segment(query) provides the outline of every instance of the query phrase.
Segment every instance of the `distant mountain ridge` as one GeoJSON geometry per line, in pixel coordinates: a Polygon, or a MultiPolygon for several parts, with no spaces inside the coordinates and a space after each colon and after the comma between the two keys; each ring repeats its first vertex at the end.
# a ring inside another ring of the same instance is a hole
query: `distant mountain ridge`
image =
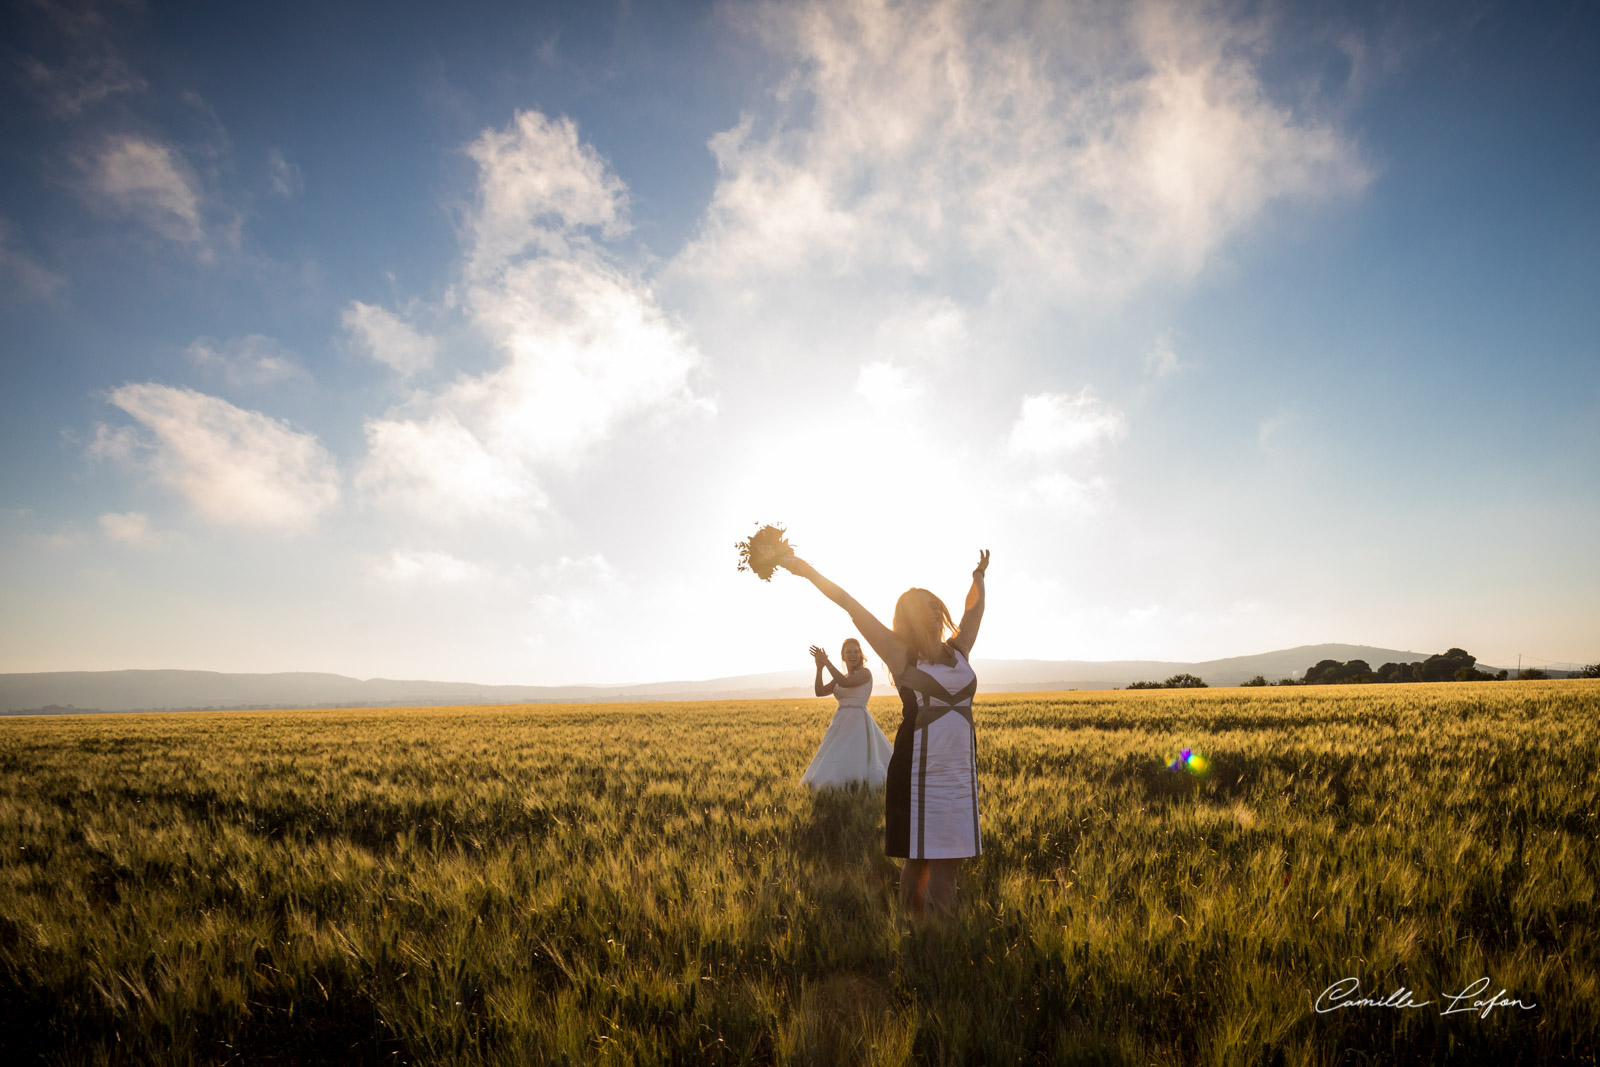
{"type": "MultiPolygon", "coordinates": [[[[277,708],[414,706],[715,699],[780,699],[811,696],[812,671],[798,670],[705,679],[618,685],[520,686],[418,680],[360,679],[329,673],[297,672],[262,674],[235,674],[174,669],[0,674],[0,713],[277,708]]],[[[1322,659],[1366,659],[1374,668],[1385,662],[1417,662],[1428,654],[1345,644],[1322,644],[1200,662],[1134,661],[974,660],[982,693],[1115,688],[1140,680],[1158,681],[1177,673],[1193,673],[1215,686],[1236,685],[1259,674],[1271,680],[1297,676],[1322,659]]],[[[879,693],[888,685],[879,670],[879,693]]]]}

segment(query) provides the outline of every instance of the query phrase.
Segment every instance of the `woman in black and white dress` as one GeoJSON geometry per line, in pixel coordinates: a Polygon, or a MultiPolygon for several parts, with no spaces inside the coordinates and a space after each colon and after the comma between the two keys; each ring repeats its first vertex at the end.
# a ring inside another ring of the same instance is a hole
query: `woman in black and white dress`
{"type": "Polygon", "coordinates": [[[974,572],[959,626],[954,624],[944,603],[927,589],[911,588],[897,600],[892,627],[886,627],[851,596],[800,558],[791,555],[777,564],[805,578],[846,611],[874,651],[889,666],[902,701],[902,721],[896,735],[886,783],[886,853],[902,859],[901,897],[912,916],[947,914],[954,904],[960,861],[982,853],[972,703],[977,681],[968,659],[983,616],[988,550],[983,550],[974,572]]]}

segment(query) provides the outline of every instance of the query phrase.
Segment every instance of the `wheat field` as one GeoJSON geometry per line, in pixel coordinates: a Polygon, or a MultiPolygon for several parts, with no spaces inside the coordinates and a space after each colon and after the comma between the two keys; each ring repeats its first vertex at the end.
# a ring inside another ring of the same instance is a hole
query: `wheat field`
{"type": "MultiPolygon", "coordinates": [[[[898,913],[895,864],[882,856],[882,794],[868,791],[810,793],[797,782],[833,708],[824,700],[41,717],[0,721],[0,1055],[6,1063],[1138,1064],[1595,1063],[1600,1001],[1600,682],[1560,681],[996,695],[977,702],[985,855],[965,865],[956,916],[917,928],[898,913]],[[1423,1007],[1369,1006],[1317,1012],[1318,996],[1344,978],[1375,1002],[1403,988],[1423,1007]],[[1448,1001],[1481,977],[1515,1004],[1448,1001]],[[1205,774],[1167,768],[1182,747],[1206,756],[1205,774]]],[[[872,711],[892,736],[898,703],[878,698],[872,711]]]]}

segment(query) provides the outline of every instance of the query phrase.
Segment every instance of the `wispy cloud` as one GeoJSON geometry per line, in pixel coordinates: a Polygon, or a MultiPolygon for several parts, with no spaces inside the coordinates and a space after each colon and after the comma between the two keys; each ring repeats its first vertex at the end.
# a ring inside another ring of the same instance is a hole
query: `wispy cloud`
{"type": "Polygon", "coordinates": [[[150,528],[149,518],[146,514],[137,512],[104,513],[99,516],[98,522],[103,535],[110,540],[140,548],[149,548],[157,544],[159,539],[150,528]]]}
{"type": "Polygon", "coordinates": [[[960,358],[971,344],[968,312],[949,297],[911,297],[903,306],[890,309],[876,325],[873,340],[873,352],[906,364],[940,367],[960,358]]]}
{"type": "Polygon", "coordinates": [[[36,298],[49,298],[58,294],[65,285],[65,278],[44,266],[35,258],[17,246],[14,235],[14,228],[9,220],[0,218],[0,289],[18,295],[36,298]]]}
{"type": "Polygon", "coordinates": [[[818,0],[737,10],[757,36],[787,64],[769,118],[749,117],[711,141],[721,174],[701,233],[682,260],[696,272],[728,278],[809,271],[846,275],[885,267],[924,272],[953,265],[979,265],[999,282],[1045,288],[1065,298],[1120,296],[1151,278],[1192,276],[1226,240],[1273,200],[1329,197],[1362,189],[1370,174],[1355,144],[1328,121],[1271,101],[1262,84],[1256,28],[1232,23],[1221,8],[1153,2],[992,5],[966,0],[900,5],[881,0],[818,0]]]}
{"type": "Polygon", "coordinates": [[[280,149],[274,148],[269,151],[268,162],[268,176],[270,187],[273,193],[284,198],[290,198],[299,194],[303,189],[303,178],[299,167],[287,160],[280,149]]]}
{"type": "Polygon", "coordinates": [[[1107,508],[1111,500],[1111,486],[1106,478],[1098,476],[1081,478],[1059,471],[1052,470],[1039,473],[1014,486],[1010,494],[1012,502],[1033,511],[1041,511],[1059,517],[1083,518],[1098,515],[1107,508]]]}
{"type": "MultiPolygon", "coordinates": [[[[570,122],[523,111],[507,128],[487,131],[467,149],[479,166],[478,195],[466,223],[460,305],[474,330],[489,340],[500,362],[485,373],[463,376],[366,425],[369,454],[359,480],[374,498],[426,516],[517,515],[527,522],[546,502],[538,474],[546,466],[571,466],[619,431],[650,420],[712,409],[688,384],[701,358],[685,331],[662,310],[650,288],[599,242],[628,231],[626,190],[570,122]],[[455,470],[440,466],[438,455],[454,456],[455,470]]],[[[374,331],[393,341],[395,322],[367,311],[346,318],[379,351],[374,331]]],[[[418,362],[418,347],[401,345],[390,362],[408,365],[418,362]]]]}
{"type": "Polygon", "coordinates": [[[1103,449],[1127,436],[1127,422],[1123,413],[1100,399],[1087,385],[1075,393],[1041,393],[1024,396],[1007,440],[1007,451],[1016,464],[1005,494],[1013,505],[1059,517],[1081,519],[1103,513],[1112,501],[1112,484],[1104,476],[1086,473],[1103,449]]]}
{"type": "Polygon", "coordinates": [[[333,459],[312,434],[294,430],[283,422],[192,390],[153,383],[120,386],[109,395],[108,401],[138,421],[139,427],[99,427],[89,455],[131,465],[183,496],[199,517],[216,524],[295,532],[305,530],[340,498],[339,475],[333,459]]]}
{"type": "Polygon", "coordinates": [[[432,368],[438,348],[437,342],[395,314],[383,308],[353,300],[342,313],[342,323],[348,335],[375,360],[388,366],[404,378],[432,368]]]}
{"type": "Polygon", "coordinates": [[[926,390],[908,368],[886,361],[873,361],[862,365],[854,387],[854,392],[875,406],[892,409],[902,409],[912,404],[925,395],[926,390]]]}
{"type": "Polygon", "coordinates": [[[384,418],[367,420],[365,427],[368,454],[357,475],[358,488],[379,506],[407,513],[436,524],[457,525],[474,520],[489,519],[527,525],[546,509],[549,501],[531,473],[519,461],[490,450],[479,437],[446,411],[423,418],[384,418]]]}
{"type": "MultiPolygon", "coordinates": [[[[51,152],[46,166],[53,178],[71,189],[96,215],[129,222],[205,261],[240,244],[244,224],[243,195],[230,192],[227,177],[233,169],[231,140],[215,110],[193,89],[144,95],[148,83],[124,58],[125,20],[141,14],[145,5],[114,0],[32,0],[16,7],[15,71],[58,123],[63,147],[51,152]]],[[[273,185],[295,187],[298,171],[274,149],[269,160],[273,185]]]]}
{"type": "Polygon", "coordinates": [[[538,568],[535,577],[536,592],[532,604],[535,619],[547,625],[587,627],[616,615],[619,607],[638,601],[637,591],[632,589],[618,570],[600,552],[581,556],[563,556],[538,568]]]}
{"type": "Polygon", "coordinates": [[[537,111],[522,111],[507,128],[486,130],[466,150],[479,167],[477,206],[467,224],[469,276],[495,274],[515,258],[527,252],[563,252],[585,229],[597,229],[604,237],[617,237],[628,232],[626,187],[593,148],[579,140],[576,124],[566,118],[552,120],[537,111]]]}
{"type": "Polygon", "coordinates": [[[68,522],[52,533],[39,535],[36,542],[54,551],[63,551],[77,548],[83,545],[87,539],[84,533],[76,523],[68,522]]]}
{"type": "Polygon", "coordinates": [[[26,57],[20,62],[25,81],[55,117],[71,119],[115,96],[142,91],[146,85],[145,81],[130,70],[115,52],[101,51],[76,56],[55,67],[34,57],[26,57]]]}
{"type": "Polygon", "coordinates": [[[380,582],[397,585],[456,586],[479,582],[488,577],[488,572],[479,565],[444,552],[425,550],[395,548],[388,556],[374,563],[373,574],[380,582]]]}
{"type": "Polygon", "coordinates": [[[75,119],[114,97],[142,92],[147,82],[129,67],[113,40],[115,34],[100,5],[85,3],[38,2],[26,6],[41,17],[47,33],[25,45],[33,53],[20,56],[17,63],[23,85],[58,119],[75,119]],[[47,60],[35,51],[42,48],[51,54],[47,60]]]}
{"type": "Polygon", "coordinates": [[[1276,458],[1283,454],[1287,442],[1297,425],[1297,417],[1293,411],[1286,408],[1265,417],[1258,423],[1257,442],[1261,452],[1269,457],[1276,458]]]}
{"type": "Polygon", "coordinates": [[[220,341],[209,337],[198,338],[185,349],[185,354],[198,369],[221,376],[229,385],[237,387],[264,386],[292,380],[309,381],[310,375],[288,349],[273,339],[262,335],[248,335],[243,337],[220,341]]]}
{"type": "Polygon", "coordinates": [[[105,214],[133,219],[163,238],[182,244],[203,246],[205,240],[201,194],[197,178],[179,153],[158,141],[138,135],[126,134],[107,139],[81,163],[85,175],[82,190],[91,206],[105,214]]]}
{"type": "Polygon", "coordinates": [[[1144,356],[1144,369],[1146,377],[1160,382],[1178,373],[1184,365],[1180,360],[1173,345],[1172,331],[1170,329],[1163,332],[1144,356]]]}
{"type": "Polygon", "coordinates": [[[1024,396],[1018,418],[1013,425],[1008,440],[1009,451],[1016,456],[1048,459],[1075,453],[1089,452],[1125,436],[1127,429],[1125,415],[1101,401],[1090,387],[1086,386],[1075,394],[1047,393],[1024,396]]]}
{"type": "Polygon", "coordinates": [[[492,281],[472,288],[467,298],[475,324],[493,340],[508,362],[497,371],[457,383],[440,399],[484,428],[497,448],[530,462],[569,463],[634,418],[711,411],[711,404],[693,393],[688,379],[701,360],[686,332],[663,312],[646,286],[596,249],[584,248],[560,257],[539,257],[510,266],[492,281]]]}

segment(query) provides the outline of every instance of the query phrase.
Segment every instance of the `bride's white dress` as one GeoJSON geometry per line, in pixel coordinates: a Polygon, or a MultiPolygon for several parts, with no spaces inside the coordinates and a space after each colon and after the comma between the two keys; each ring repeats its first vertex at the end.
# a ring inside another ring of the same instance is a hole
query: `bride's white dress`
{"type": "Polygon", "coordinates": [[[864,684],[850,687],[836,685],[833,691],[839,705],[815,755],[802,777],[802,783],[813,788],[836,787],[858,782],[877,787],[884,783],[892,745],[867,711],[867,701],[873,687],[870,677],[864,684]]]}

